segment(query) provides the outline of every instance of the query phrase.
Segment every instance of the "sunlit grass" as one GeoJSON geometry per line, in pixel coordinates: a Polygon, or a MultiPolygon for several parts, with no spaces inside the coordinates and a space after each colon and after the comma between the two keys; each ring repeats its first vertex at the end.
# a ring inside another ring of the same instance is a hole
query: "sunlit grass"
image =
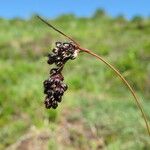
{"type": "MultiPolygon", "coordinates": [[[[74,126],[76,127],[67,130],[74,140],[72,144],[66,146],[62,141],[61,145],[57,140],[49,139],[48,145],[49,149],[65,148],[72,149],[85,149],[89,147],[96,150],[97,142],[90,140],[78,131],[78,123],[85,127],[96,127],[98,138],[103,137],[106,148],[111,150],[116,149],[149,149],[150,145],[144,122],[134,102],[132,97],[127,89],[119,79],[102,63],[98,62],[93,58],[81,53],[79,58],[67,64],[64,69],[65,83],[67,83],[69,88],[57,110],[45,110],[43,102],[44,98],[43,89],[43,81],[49,76],[49,67],[46,63],[46,58],[44,56],[49,50],[51,44],[58,39],[64,39],[36,20],[16,22],[5,21],[1,23],[0,30],[0,82],[0,149],[3,149],[19,140],[21,136],[28,132],[31,127],[35,126],[39,129],[48,129],[57,137],[57,131],[59,127],[64,127],[63,124],[74,126]],[[75,138],[79,135],[78,139],[75,138]]],[[[116,22],[118,21],[106,18],[101,20],[97,19],[77,19],[68,21],[56,20],[51,22],[82,43],[82,45],[103,56],[112,63],[116,65],[135,88],[142,102],[146,114],[150,119],[149,100],[149,63],[147,60],[149,54],[148,52],[150,45],[148,41],[150,31],[146,26],[142,31],[132,25],[134,23],[128,22],[123,26],[116,22]]]]}

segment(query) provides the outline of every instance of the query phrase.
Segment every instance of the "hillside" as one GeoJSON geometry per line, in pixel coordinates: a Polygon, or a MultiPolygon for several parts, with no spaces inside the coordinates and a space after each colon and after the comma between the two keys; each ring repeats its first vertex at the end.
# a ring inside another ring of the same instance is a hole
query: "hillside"
{"type": "MultiPolygon", "coordinates": [[[[49,68],[45,55],[50,52],[56,41],[66,41],[66,39],[48,27],[34,16],[27,20],[17,19],[8,20],[1,18],[0,21],[0,110],[0,149],[5,149],[6,147],[18,149],[26,147],[35,147],[38,140],[41,142],[41,149],[46,149],[47,147],[51,150],[62,149],[74,150],[79,149],[83,150],[92,149],[102,149],[106,148],[112,150],[128,149],[129,150],[145,150],[150,148],[150,143],[148,135],[146,131],[144,122],[135,104],[134,100],[129,91],[115,74],[104,64],[99,62],[87,54],[81,53],[77,59],[73,61],[69,61],[65,67],[64,71],[65,83],[68,83],[69,88],[57,110],[48,110],[44,108],[43,81],[48,78],[49,72],[49,68]]],[[[149,120],[150,120],[150,92],[150,36],[150,19],[145,19],[138,16],[129,21],[122,16],[116,18],[112,18],[101,12],[98,12],[90,18],[78,18],[73,15],[64,15],[49,21],[54,25],[81,43],[81,45],[102,56],[117,67],[123,75],[135,89],[141,101],[149,120]]]]}

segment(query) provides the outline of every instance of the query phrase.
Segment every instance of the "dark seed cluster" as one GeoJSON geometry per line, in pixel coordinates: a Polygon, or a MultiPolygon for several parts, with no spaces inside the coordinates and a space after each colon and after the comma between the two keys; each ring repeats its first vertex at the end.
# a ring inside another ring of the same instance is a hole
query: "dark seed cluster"
{"type": "Polygon", "coordinates": [[[62,72],[64,66],[66,62],[70,59],[75,59],[77,55],[78,51],[77,47],[72,43],[71,42],[69,43],[65,42],[65,43],[60,42],[56,42],[56,46],[53,50],[52,53],[48,54],[48,59],[47,63],[50,65],[55,64],[56,66],[56,67],[51,69],[50,71],[50,75],[48,79],[43,82],[44,86],[44,94],[46,94],[46,97],[44,103],[45,103],[45,107],[49,109],[51,108],[56,109],[58,105],[59,101],[60,103],[62,99],[62,97],[64,93],[67,89],[68,88],[66,84],[64,83],[63,82],[64,78],[61,72],[62,72]]]}

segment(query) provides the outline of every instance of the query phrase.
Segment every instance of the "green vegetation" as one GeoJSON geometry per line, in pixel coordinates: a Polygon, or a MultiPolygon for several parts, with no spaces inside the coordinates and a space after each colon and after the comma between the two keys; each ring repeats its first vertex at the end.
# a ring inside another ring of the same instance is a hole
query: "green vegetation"
{"type": "MultiPolygon", "coordinates": [[[[55,41],[59,40],[64,41],[66,39],[46,26],[33,16],[30,20],[13,19],[11,20],[0,19],[0,98],[0,149],[4,149],[17,142],[20,141],[21,137],[29,133],[33,125],[39,132],[45,130],[51,133],[46,146],[51,150],[62,149],[74,150],[79,149],[84,150],[101,148],[105,147],[109,150],[118,150],[123,149],[134,150],[146,150],[150,149],[150,141],[146,131],[144,122],[137,108],[129,91],[110,69],[107,68],[104,64],[99,62],[94,58],[83,53],[74,61],[70,61],[66,66],[64,70],[65,81],[70,86],[57,110],[45,110],[43,102],[44,98],[43,89],[43,82],[48,76],[49,67],[46,62],[46,57],[44,57],[50,50],[55,41]]],[[[85,47],[102,56],[117,67],[135,89],[142,102],[145,111],[150,121],[150,99],[150,78],[149,80],[150,73],[150,19],[144,19],[138,16],[129,21],[120,15],[116,18],[112,18],[108,16],[102,10],[98,10],[92,18],[77,18],[73,15],[65,15],[49,21],[54,25],[77,40],[85,47]]]]}

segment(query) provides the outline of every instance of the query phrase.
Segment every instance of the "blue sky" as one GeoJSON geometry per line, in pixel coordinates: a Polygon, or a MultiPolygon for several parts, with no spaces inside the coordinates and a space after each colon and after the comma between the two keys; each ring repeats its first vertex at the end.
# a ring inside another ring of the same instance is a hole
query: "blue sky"
{"type": "Polygon", "coordinates": [[[1,0],[0,5],[0,17],[10,18],[17,17],[27,18],[31,16],[33,14],[38,14],[48,18],[53,18],[62,14],[71,13],[73,13],[78,16],[90,16],[94,13],[97,8],[101,8],[105,10],[108,14],[112,16],[116,16],[122,13],[125,17],[130,18],[136,15],[139,15],[147,17],[150,16],[150,0],[1,0]]]}

